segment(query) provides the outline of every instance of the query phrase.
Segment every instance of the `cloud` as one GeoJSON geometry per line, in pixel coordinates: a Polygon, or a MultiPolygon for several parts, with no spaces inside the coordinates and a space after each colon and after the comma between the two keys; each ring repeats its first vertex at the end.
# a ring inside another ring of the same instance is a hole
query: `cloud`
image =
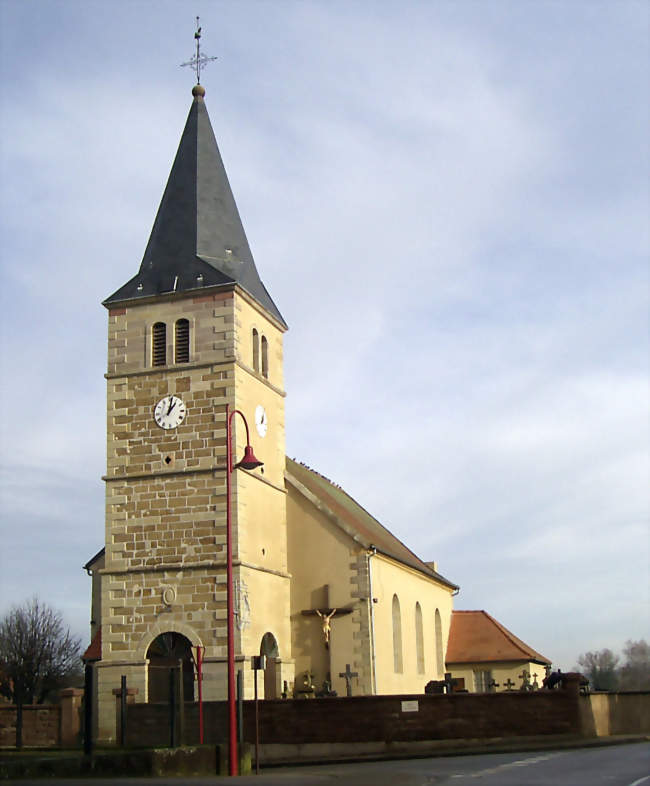
{"type": "MultiPolygon", "coordinates": [[[[287,450],[338,482],[423,557],[437,559],[443,573],[462,585],[458,606],[485,608],[532,645],[569,668],[579,652],[642,637],[647,598],[648,354],[647,9],[641,3],[573,4],[355,4],[336,2],[244,4],[200,5],[206,52],[220,56],[204,75],[208,108],[261,276],[291,327],[286,339],[287,450]]],[[[105,313],[99,302],[137,271],[189,107],[191,75],[176,66],[191,56],[194,18],[180,2],[160,2],[144,33],[139,6],[65,3],[0,4],[0,132],[0,237],[4,283],[2,290],[2,394],[3,508],[2,603],[18,602],[35,590],[58,603],[85,636],[88,580],[79,568],[103,541],[105,313]]]]}

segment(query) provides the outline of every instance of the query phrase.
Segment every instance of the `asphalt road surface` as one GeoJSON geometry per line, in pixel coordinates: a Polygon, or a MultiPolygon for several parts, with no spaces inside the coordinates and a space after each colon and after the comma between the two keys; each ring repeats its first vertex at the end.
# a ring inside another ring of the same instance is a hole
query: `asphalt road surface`
{"type": "Polygon", "coordinates": [[[242,786],[464,786],[470,784],[474,786],[650,786],[650,743],[633,744],[569,750],[465,756],[347,764],[332,764],[262,770],[260,776],[243,776],[234,780],[224,777],[172,778],[132,778],[108,779],[100,778],[65,780],[57,779],[12,781],[21,786],[63,785],[124,786],[151,784],[158,786],[176,786],[187,783],[191,786],[211,786],[230,782],[242,786]]]}

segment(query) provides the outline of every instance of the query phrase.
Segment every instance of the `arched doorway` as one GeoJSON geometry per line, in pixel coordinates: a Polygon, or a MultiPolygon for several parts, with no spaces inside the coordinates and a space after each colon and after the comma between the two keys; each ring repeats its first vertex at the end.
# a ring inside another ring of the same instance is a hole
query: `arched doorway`
{"type": "Polygon", "coordinates": [[[278,698],[280,694],[280,690],[279,681],[280,677],[278,665],[279,665],[279,650],[277,642],[273,634],[267,631],[262,638],[260,648],[260,655],[266,656],[266,667],[264,673],[264,699],[278,698]]]}
{"type": "Polygon", "coordinates": [[[174,632],[165,632],[156,637],[148,648],[146,656],[149,661],[148,674],[148,702],[169,702],[170,688],[170,670],[177,667],[182,660],[183,686],[184,701],[194,701],[194,663],[191,642],[184,635],[174,632]]]}

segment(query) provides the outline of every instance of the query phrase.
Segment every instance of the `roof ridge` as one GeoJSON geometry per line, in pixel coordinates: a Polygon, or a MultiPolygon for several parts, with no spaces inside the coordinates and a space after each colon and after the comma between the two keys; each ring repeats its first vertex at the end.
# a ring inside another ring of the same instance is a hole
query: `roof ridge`
{"type": "Polygon", "coordinates": [[[482,610],[482,612],[500,631],[510,642],[514,646],[528,656],[532,655],[538,658],[543,657],[541,654],[513,633],[495,618],[486,611],[482,610]]]}
{"type": "MultiPolygon", "coordinates": [[[[399,538],[342,487],[305,463],[294,458],[287,457],[287,459],[323,481],[347,499],[355,507],[367,517],[389,539],[391,539],[406,553],[399,557],[399,549],[391,551],[390,547],[382,544],[374,538],[370,526],[364,525],[363,520],[358,518],[358,514],[352,514],[357,520],[355,528],[358,532],[360,527],[368,532],[364,536],[371,546],[375,547],[380,552],[419,571],[456,589],[458,586],[431,568],[399,538]]],[[[341,502],[334,499],[335,504],[344,507],[341,502]]],[[[339,514],[334,511],[338,519],[339,514]]]]}

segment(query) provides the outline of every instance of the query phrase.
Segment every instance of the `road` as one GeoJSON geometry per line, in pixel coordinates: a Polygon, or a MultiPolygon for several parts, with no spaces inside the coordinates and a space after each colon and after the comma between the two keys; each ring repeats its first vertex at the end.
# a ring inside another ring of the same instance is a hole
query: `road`
{"type": "Polygon", "coordinates": [[[21,786],[67,785],[114,786],[140,786],[146,784],[169,786],[188,783],[192,786],[216,786],[230,782],[242,786],[466,786],[593,786],[650,786],[650,743],[633,744],[557,751],[478,755],[347,764],[329,764],[264,770],[260,776],[244,776],[233,780],[223,777],[174,778],[133,778],[107,779],[101,778],[65,780],[57,779],[12,781],[21,786]]]}

